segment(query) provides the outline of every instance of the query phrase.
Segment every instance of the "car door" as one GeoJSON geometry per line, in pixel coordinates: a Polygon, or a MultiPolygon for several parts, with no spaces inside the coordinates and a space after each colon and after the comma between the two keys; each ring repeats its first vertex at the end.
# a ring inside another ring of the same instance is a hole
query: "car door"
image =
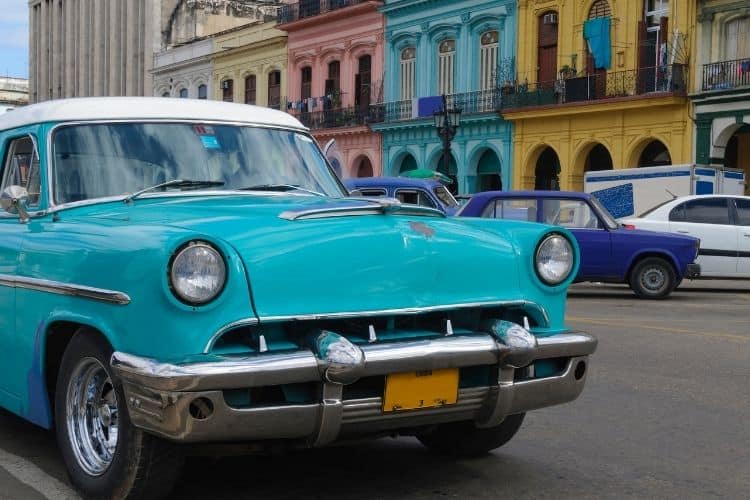
{"type": "Polygon", "coordinates": [[[737,267],[738,277],[750,278],[750,199],[736,198],[735,201],[737,213],[736,220],[738,231],[738,265],[737,267]]]}
{"type": "MultiPolygon", "coordinates": [[[[7,408],[12,408],[16,403],[21,390],[20,384],[23,378],[16,351],[16,289],[13,283],[18,271],[18,258],[24,239],[28,234],[28,225],[20,222],[18,216],[0,209],[0,404],[7,408]]],[[[28,134],[14,135],[0,142],[2,162],[0,166],[0,193],[10,186],[22,186],[28,190],[30,205],[32,209],[39,201],[39,164],[37,150],[33,136],[28,134]]]]}
{"type": "Polygon", "coordinates": [[[554,199],[544,198],[543,203],[544,222],[565,227],[571,231],[579,244],[581,255],[580,267],[577,279],[582,280],[602,279],[616,277],[620,274],[613,263],[611,235],[599,217],[585,199],[554,199]]]}
{"type": "Polygon", "coordinates": [[[701,239],[699,255],[697,262],[701,265],[701,277],[732,277],[737,275],[738,226],[731,223],[729,205],[730,198],[706,196],[689,200],[674,207],[669,213],[669,231],[693,236],[701,239]]]}

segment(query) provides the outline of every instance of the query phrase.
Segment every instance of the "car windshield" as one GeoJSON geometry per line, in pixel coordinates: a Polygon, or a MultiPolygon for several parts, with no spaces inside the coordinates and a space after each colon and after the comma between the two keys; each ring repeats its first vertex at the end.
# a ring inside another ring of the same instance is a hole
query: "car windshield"
{"type": "Polygon", "coordinates": [[[320,194],[342,198],[346,193],[331,171],[313,140],[309,136],[295,131],[248,126],[190,123],[109,123],[65,126],[56,130],[53,139],[53,159],[54,201],[59,204],[104,197],[131,195],[140,191],[157,192],[178,189],[240,190],[259,191],[288,191],[307,195],[320,194]],[[161,184],[157,189],[148,189],[161,184]]]}
{"type": "Polygon", "coordinates": [[[458,202],[448,190],[443,186],[438,186],[433,189],[435,194],[443,204],[443,205],[447,207],[452,208],[459,206],[458,202]]]}
{"type": "Polygon", "coordinates": [[[590,197],[591,204],[595,206],[597,209],[601,218],[608,228],[613,229],[617,228],[618,224],[616,220],[609,211],[594,195],[590,197]]]}

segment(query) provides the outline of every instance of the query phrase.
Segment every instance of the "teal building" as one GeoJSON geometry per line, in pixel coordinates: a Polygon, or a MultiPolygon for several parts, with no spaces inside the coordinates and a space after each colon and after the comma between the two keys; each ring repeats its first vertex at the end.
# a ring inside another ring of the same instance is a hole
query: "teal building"
{"type": "Polygon", "coordinates": [[[381,119],[370,127],[382,134],[383,175],[396,175],[415,168],[425,168],[439,171],[454,177],[458,193],[471,193],[484,190],[510,188],[512,176],[512,124],[503,120],[499,113],[504,88],[511,88],[513,84],[517,21],[514,1],[480,0],[387,0],[381,8],[385,18],[385,93],[381,119]],[[446,161],[443,157],[443,146],[434,124],[433,112],[442,108],[442,95],[446,95],[449,109],[461,109],[461,121],[446,161]]]}

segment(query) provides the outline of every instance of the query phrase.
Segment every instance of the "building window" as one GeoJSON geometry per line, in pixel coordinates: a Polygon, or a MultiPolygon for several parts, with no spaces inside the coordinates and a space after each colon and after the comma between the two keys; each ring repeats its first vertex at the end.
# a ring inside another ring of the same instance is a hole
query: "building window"
{"type": "Polygon", "coordinates": [[[204,84],[202,84],[198,86],[198,99],[205,100],[207,99],[207,94],[208,94],[207,90],[207,86],[204,84]]]}
{"type": "Polygon", "coordinates": [[[256,75],[250,75],[245,78],[245,104],[256,104],[256,75]]]}
{"type": "Polygon", "coordinates": [[[188,90],[189,89],[183,88],[179,90],[179,97],[182,98],[188,98],[188,90]]]}
{"type": "Polygon", "coordinates": [[[340,88],[340,61],[333,61],[328,64],[328,78],[325,83],[325,95],[338,95],[340,88]]]}
{"type": "Polygon", "coordinates": [[[414,47],[409,47],[401,50],[400,65],[401,100],[409,100],[414,97],[415,81],[416,51],[414,47]]]}
{"type": "Polygon", "coordinates": [[[496,87],[496,76],[495,72],[497,67],[497,61],[499,46],[499,35],[498,31],[489,31],[482,34],[480,38],[480,80],[481,90],[488,90],[496,87]]]}
{"type": "Polygon", "coordinates": [[[226,79],[228,80],[223,80],[221,84],[222,88],[222,100],[226,102],[234,102],[233,91],[233,79],[226,79]]]}
{"type": "Polygon", "coordinates": [[[312,67],[305,67],[301,69],[301,98],[304,99],[310,98],[312,95],[311,87],[312,87],[312,67]]]}
{"type": "Polygon", "coordinates": [[[355,76],[355,105],[364,108],[369,107],[371,96],[371,55],[364,55],[358,59],[358,72],[355,76]]]}
{"type": "Polygon", "coordinates": [[[453,94],[454,90],[454,71],[455,49],[456,44],[454,39],[448,39],[441,42],[438,47],[438,94],[453,94]]]}
{"type": "Polygon", "coordinates": [[[611,10],[609,4],[607,0],[598,0],[590,7],[588,18],[589,20],[601,17],[611,17],[611,10]]]}
{"type": "Polygon", "coordinates": [[[280,90],[281,88],[281,72],[277,70],[269,73],[268,78],[268,106],[275,109],[279,109],[281,100],[280,90]]]}
{"type": "Polygon", "coordinates": [[[750,58],[750,17],[745,17],[733,20],[726,24],[726,32],[724,52],[724,60],[728,61],[742,59],[746,59],[750,58]]]}

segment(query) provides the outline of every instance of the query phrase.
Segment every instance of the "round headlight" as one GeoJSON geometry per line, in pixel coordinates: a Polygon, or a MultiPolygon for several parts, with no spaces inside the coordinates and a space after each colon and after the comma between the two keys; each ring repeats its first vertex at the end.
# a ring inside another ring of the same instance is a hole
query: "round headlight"
{"type": "Polygon", "coordinates": [[[172,262],[170,273],[171,285],[177,297],[184,302],[196,305],[207,303],[214,299],[222,290],[226,279],[226,268],[223,258],[216,249],[204,242],[193,242],[181,249],[175,256],[172,262]]]}
{"type": "Polygon", "coordinates": [[[549,285],[558,285],[569,277],[574,265],[574,255],[573,248],[568,239],[558,234],[553,234],[547,236],[537,248],[535,259],[535,264],[538,275],[543,282],[549,285]]]}

